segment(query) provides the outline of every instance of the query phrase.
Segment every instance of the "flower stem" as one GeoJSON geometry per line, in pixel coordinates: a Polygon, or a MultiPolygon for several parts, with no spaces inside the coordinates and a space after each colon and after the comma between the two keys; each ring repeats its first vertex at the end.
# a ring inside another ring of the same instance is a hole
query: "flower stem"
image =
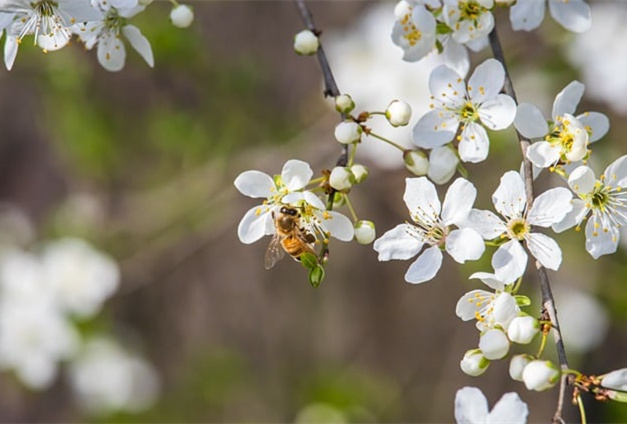
{"type": "Polygon", "coordinates": [[[348,195],[344,194],[343,195],[344,199],[352,217],[354,222],[358,222],[358,218],[354,208],[351,201],[350,200],[348,195]]]}
{"type": "Polygon", "coordinates": [[[368,135],[372,137],[376,138],[387,143],[403,152],[407,149],[392,141],[386,138],[375,133],[369,132],[368,135]]]}

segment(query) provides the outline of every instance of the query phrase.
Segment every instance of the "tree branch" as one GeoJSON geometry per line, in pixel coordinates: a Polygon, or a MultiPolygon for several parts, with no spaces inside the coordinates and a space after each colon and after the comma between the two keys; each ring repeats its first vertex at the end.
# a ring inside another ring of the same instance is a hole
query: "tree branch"
{"type": "MultiPolygon", "coordinates": [[[[540,263],[536,261],[536,266],[539,276],[542,295],[543,307],[546,311],[552,324],[553,332],[558,358],[562,371],[569,369],[568,362],[561,334],[557,313],[548,275],[546,270],[540,263]]],[[[533,186],[533,167],[526,155],[527,150],[531,143],[516,130],[523,158],[523,164],[527,201],[527,208],[529,209],[533,203],[534,199],[533,186]]],[[[511,79],[506,65],[496,26],[489,35],[489,40],[494,57],[502,64],[505,71],[505,75],[504,92],[515,100],[516,104],[518,103],[511,79]]],[[[554,423],[562,423],[562,409],[565,392],[565,387],[569,382],[569,378],[563,373],[560,382],[560,388],[557,408],[552,421],[554,423]]]]}

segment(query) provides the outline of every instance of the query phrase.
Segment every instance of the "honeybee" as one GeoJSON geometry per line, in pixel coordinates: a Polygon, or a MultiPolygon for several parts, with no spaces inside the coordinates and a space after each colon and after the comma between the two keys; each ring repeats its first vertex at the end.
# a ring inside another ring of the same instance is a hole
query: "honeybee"
{"type": "Polygon", "coordinates": [[[313,245],[316,239],[314,235],[308,232],[300,226],[300,214],[298,210],[294,208],[283,206],[278,213],[272,213],[274,221],[276,232],[269,244],[265,256],[265,268],[270,269],[276,265],[276,263],[284,257],[286,252],[293,258],[298,261],[303,253],[311,253],[315,255],[315,251],[313,245]]]}

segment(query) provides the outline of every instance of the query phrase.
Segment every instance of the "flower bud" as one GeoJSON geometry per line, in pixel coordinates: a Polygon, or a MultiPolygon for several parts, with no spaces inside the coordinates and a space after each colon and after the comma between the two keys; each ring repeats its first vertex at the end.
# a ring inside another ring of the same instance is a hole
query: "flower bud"
{"type": "Polygon", "coordinates": [[[170,19],[173,25],[179,28],[186,28],[190,26],[194,19],[193,9],[189,6],[184,4],[180,4],[173,7],[170,13],[170,19]]]}
{"type": "Polygon", "coordinates": [[[429,169],[429,161],[424,153],[420,151],[408,150],[404,150],[403,157],[406,168],[415,175],[420,176],[426,175],[429,169]]]}
{"type": "Polygon", "coordinates": [[[541,328],[537,319],[528,315],[522,315],[524,316],[519,316],[513,319],[510,324],[507,331],[509,339],[513,342],[521,344],[529,344],[541,328]]]}
{"type": "Polygon", "coordinates": [[[491,329],[481,335],[479,343],[479,348],[486,358],[492,360],[500,359],[506,356],[509,350],[509,341],[506,335],[502,330],[496,329],[491,329]]]}
{"type": "Polygon", "coordinates": [[[295,35],[294,40],[294,48],[295,52],[301,55],[312,55],[316,53],[319,47],[319,39],[312,31],[308,30],[304,30],[295,35]]]}
{"type": "Polygon", "coordinates": [[[528,390],[542,391],[553,387],[558,381],[560,376],[560,372],[553,363],[549,361],[535,360],[529,363],[524,369],[522,375],[523,382],[528,390]]]}
{"type": "Polygon", "coordinates": [[[359,141],[362,131],[363,131],[361,126],[355,122],[351,121],[345,121],[340,123],[336,126],[334,134],[337,141],[343,144],[350,144],[359,141]]]}
{"type": "Polygon", "coordinates": [[[329,177],[329,183],[334,190],[342,191],[348,189],[352,186],[354,179],[353,175],[348,168],[338,166],[333,168],[329,177]]]}
{"type": "Polygon", "coordinates": [[[460,362],[460,367],[464,373],[470,376],[478,376],[484,373],[488,367],[490,363],[490,361],[484,357],[479,349],[474,349],[466,351],[463,358],[460,362]]]}
{"type": "Polygon", "coordinates": [[[346,94],[341,94],[335,98],[335,107],[338,112],[347,114],[351,112],[355,108],[355,104],[350,95],[346,94]]]}
{"type": "Polygon", "coordinates": [[[411,108],[409,104],[403,101],[399,100],[393,100],[389,105],[385,112],[386,117],[392,126],[396,127],[400,126],[404,126],[408,124],[411,118],[412,112],[411,108]]]}
{"type": "Polygon", "coordinates": [[[356,164],[351,167],[350,170],[354,177],[355,183],[360,183],[364,181],[367,177],[368,175],[368,169],[364,166],[360,164],[356,164]]]}
{"type": "Polygon", "coordinates": [[[364,220],[360,220],[355,223],[354,228],[354,235],[355,239],[358,243],[366,245],[372,243],[376,236],[376,232],[375,225],[372,221],[364,220]]]}
{"type": "Polygon", "coordinates": [[[623,391],[627,391],[627,368],[616,370],[600,377],[602,386],[611,389],[623,391]]]}
{"type": "Polygon", "coordinates": [[[512,357],[509,368],[509,374],[513,380],[523,382],[523,377],[522,377],[524,369],[530,362],[534,360],[533,356],[526,354],[520,354],[512,357]]]}

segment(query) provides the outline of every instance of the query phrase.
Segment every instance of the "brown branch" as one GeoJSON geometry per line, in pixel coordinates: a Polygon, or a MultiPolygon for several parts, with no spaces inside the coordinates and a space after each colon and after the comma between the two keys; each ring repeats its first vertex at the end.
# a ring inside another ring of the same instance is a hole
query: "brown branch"
{"type": "MultiPolygon", "coordinates": [[[[536,266],[539,276],[542,295],[543,308],[546,310],[552,324],[553,332],[558,358],[562,371],[569,369],[569,367],[563,342],[553,296],[548,275],[546,270],[540,263],[536,261],[536,266]]],[[[533,186],[533,167],[526,154],[527,150],[531,143],[516,130],[523,158],[524,177],[526,190],[527,202],[527,208],[529,209],[533,203],[534,199],[533,186]]],[[[489,40],[494,57],[501,63],[505,71],[505,75],[504,92],[515,100],[516,104],[518,103],[511,79],[506,65],[496,26],[489,35],[489,40]]],[[[565,386],[570,382],[565,373],[561,376],[558,403],[552,422],[557,423],[563,422],[562,415],[562,410],[565,391],[565,386]]]]}

